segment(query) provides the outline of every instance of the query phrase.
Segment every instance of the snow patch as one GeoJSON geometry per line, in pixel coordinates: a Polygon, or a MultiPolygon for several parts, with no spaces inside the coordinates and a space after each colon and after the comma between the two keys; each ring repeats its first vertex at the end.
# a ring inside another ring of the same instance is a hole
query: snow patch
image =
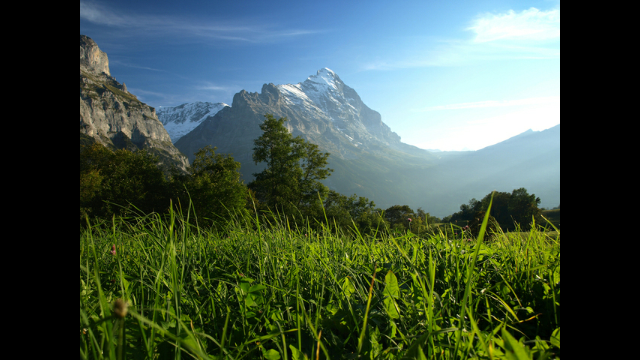
{"type": "Polygon", "coordinates": [[[156,111],[157,116],[169,134],[173,144],[183,136],[190,132],[208,118],[214,115],[228,105],[224,103],[196,102],[195,103],[185,104],[173,107],[159,107],[156,111]]]}

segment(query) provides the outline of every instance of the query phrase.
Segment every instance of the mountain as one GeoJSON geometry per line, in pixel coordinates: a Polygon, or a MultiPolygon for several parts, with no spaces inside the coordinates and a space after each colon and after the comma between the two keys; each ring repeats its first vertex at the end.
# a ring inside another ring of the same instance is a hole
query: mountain
{"type": "Polygon", "coordinates": [[[528,133],[478,151],[444,152],[433,153],[402,142],[400,137],[383,122],[379,113],[365,105],[354,89],[350,88],[330,69],[324,68],[300,83],[282,85],[264,84],[260,93],[250,93],[243,90],[235,95],[231,106],[223,108],[212,116],[207,116],[198,126],[175,142],[175,146],[192,160],[196,151],[207,145],[217,147],[217,153],[229,153],[241,164],[241,176],[247,183],[253,179],[253,174],[262,171],[266,164],[255,164],[252,159],[254,140],[263,134],[259,127],[268,112],[277,118],[285,117],[289,120],[286,124],[292,134],[318,145],[321,151],[330,153],[329,167],[335,170],[323,183],[331,189],[346,195],[357,194],[368,198],[384,209],[394,205],[408,205],[414,209],[420,207],[434,215],[443,217],[459,210],[459,206],[474,197],[481,198],[493,190],[508,191],[523,187],[555,206],[559,201],[559,131],[538,145],[536,132],[528,133]]]}
{"type": "Polygon", "coordinates": [[[100,50],[95,41],[84,35],[80,35],[80,132],[81,142],[87,143],[98,142],[112,149],[128,149],[134,151],[141,149],[146,149],[151,153],[158,156],[160,162],[166,169],[172,164],[185,171],[189,163],[187,157],[178,150],[172,143],[169,135],[163,125],[158,119],[155,109],[139,101],[136,96],[127,91],[126,84],[117,82],[115,78],[110,75],[109,64],[107,54],[100,50]]]}
{"type": "Polygon", "coordinates": [[[198,102],[188,104],[188,103],[173,107],[161,107],[156,110],[157,116],[169,134],[173,144],[183,136],[191,131],[207,118],[214,115],[223,108],[230,106],[224,103],[198,102]]]}
{"type": "Polygon", "coordinates": [[[341,79],[331,69],[323,68],[302,83],[282,85],[265,84],[260,94],[247,92],[243,90],[235,95],[231,107],[223,109],[214,116],[208,118],[190,133],[174,144],[192,159],[192,154],[202,146],[209,144],[215,139],[219,149],[244,149],[240,154],[253,147],[253,140],[261,134],[259,126],[264,120],[264,114],[270,113],[277,117],[286,117],[290,120],[287,125],[294,136],[300,136],[318,145],[333,156],[345,159],[354,159],[364,152],[380,152],[382,148],[389,148],[426,158],[432,157],[428,152],[401,142],[400,137],[382,122],[380,114],[366,106],[355,91],[343,83],[341,79]]]}
{"type": "Polygon", "coordinates": [[[510,192],[514,189],[522,187],[541,198],[541,207],[553,208],[560,203],[560,124],[542,131],[529,130],[496,144],[475,151],[452,157],[438,165],[439,181],[456,185],[450,190],[469,199],[473,197],[480,198],[476,194],[486,195],[493,190],[510,192]]]}
{"type": "Polygon", "coordinates": [[[331,69],[323,68],[302,83],[282,85],[264,84],[261,93],[252,93],[242,90],[234,96],[232,106],[224,108],[175,142],[176,147],[192,159],[196,151],[207,145],[216,146],[221,153],[231,153],[235,160],[242,163],[240,171],[245,182],[251,181],[255,172],[263,171],[265,164],[254,164],[252,158],[254,142],[262,133],[259,127],[267,113],[273,114],[276,118],[285,117],[289,120],[286,124],[294,136],[299,136],[319,146],[322,151],[331,153],[328,166],[336,171],[323,182],[331,188],[344,194],[357,194],[372,199],[382,206],[410,199],[412,186],[400,186],[407,181],[402,173],[407,168],[412,172],[432,166],[438,161],[430,152],[402,143],[400,137],[382,122],[380,114],[363,103],[356,91],[349,87],[331,69]]]}

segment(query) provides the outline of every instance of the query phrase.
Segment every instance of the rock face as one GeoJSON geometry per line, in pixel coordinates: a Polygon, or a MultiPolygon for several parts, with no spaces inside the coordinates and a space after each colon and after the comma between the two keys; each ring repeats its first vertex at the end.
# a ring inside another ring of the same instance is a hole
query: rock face
{"type": "Polygon", "coordinates": [[[192,159],[198,150],[207,145],[217,148],[218,153],[229,153],[242,164],[240,171],[246,183],[253,179],[253,174],[262,170],[266,164],[255,164],[252,159],[254,140],[263,134],[259,125],[265,121],[264,115],[268,113],[278,118],[285,117],[289,120],[286,124],[294,136],[300,136],[310,142],[318,145],[321,151],[330,153],[329,166],[336,171],[323,182],[332,189],[344,194],[356,193],[376,201],[380,205],[410,197],[411,187],[398,188],[397,174],[405,168],[422,169],[432,166],[436,159],[432,154],[416,147],[402,143],[399,136],[382,122],[380,114],[366,106],[355,91],[349,87],[331,70],[324,68],[301,83],[284,85],[264,84],[260,93],[252,93],[242,90],[233,97],[232,107],[225,107],[214,115],[207,118],[198,126],[175,142],[176,147],[192,159]]]}
{"type": "Polygon", "coordinates": [[[173,107],[161,107],[156,110],[159,119],[169,134],[173,143],[177,141],[183,136],[191,131],[207,118],[212,116],[225,107],[230,106],[224,103],[198,102],[188,104],[188,103],[173,107]]]}
{"type": "Polygon", "coordinates": [[[99,49],[96,43],[89,37],[80,34],[80,133],[92,137],[96,141],[108,147],[119,149],[125,148],[134,151],[141,149],[145,149],[159,157],[160,163],[167,168],[172,164],[185,171],[189,163],[187,157],[183,154],[172,144],[170,136],[157,117],[155,109],[139,101],[136,96],[128,92],[125,85],[117,82],[115,78],[110,75],[107,55],[99,49]]]}
{"type": "Polygon", "coordinates": [[[80,35],[80,64],[81,68],[99,75],[103,73],[110,75],[108,59],[107,54],[100,50],[95,42],[90,38],[84,35],[80,35]]]}
{"type": "Polygon", "coordinates": [[[276,118],[285,117],[290,120],[287,125],[294,136],[300,136],[313,143],[319,145],[322,150],[342,159],[356,159],[365,152],[371,153],[386,152],[389,148],[426,158],[432,158],[428,152],[400,142],[400,137],[382,122],[380,114],[364,104],[356,92],[342,82],[338,75],[329,69],[323,68],[302,83],[282,85],[264,84],[261,93],[250,93],[243,90],[234,96],[232,105],[205,119],[201,124],[174,144],[191,158],[198,149],[206,145],[213,145],[226,152],[233,152],[237,161],[245,160],[250,162],[253,145],[253,140],[261,135],[259,125],[263,122],[265,113],[273,114],[276,118]]]}

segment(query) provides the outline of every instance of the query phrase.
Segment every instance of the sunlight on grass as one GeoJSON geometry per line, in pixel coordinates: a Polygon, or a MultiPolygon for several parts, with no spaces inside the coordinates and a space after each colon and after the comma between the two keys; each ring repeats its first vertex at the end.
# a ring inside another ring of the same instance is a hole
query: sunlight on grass
{"type": "Polygon", "coordinates": [[[535,227],[529,232],[483,234],[487,218],[479,237],[485,240],[452,238],[445,233],[391,235],[382,230],[374,237],[344,234],[329,224],[314,232],[308,224],[261,220],[261,216],[235,217],[225,229],[214,231],[189,225],[186,214],[172,212],[165,221],[157,213],[126,220],[115,218],[108,224],[89,224],[80,236],[80,354],[85,359],[246,359],[369,358],[374,359],[559,358],[560,298],[560,231],[549,233],[535,227]]]}

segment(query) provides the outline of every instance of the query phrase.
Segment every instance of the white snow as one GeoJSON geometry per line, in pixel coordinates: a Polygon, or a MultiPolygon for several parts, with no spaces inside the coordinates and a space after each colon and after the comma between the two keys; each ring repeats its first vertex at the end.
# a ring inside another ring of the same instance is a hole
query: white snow
{"type": "Polygon", "coordinates": [[[170,136],[172,143],[175,143],[179,139],[194,129],[207,118],[214,115],[228,105],[224,103],[196,102],[195,103],[185,104],[173,107],[161,107],[155,110],[159,119],[163,124],[170,136]]]}

